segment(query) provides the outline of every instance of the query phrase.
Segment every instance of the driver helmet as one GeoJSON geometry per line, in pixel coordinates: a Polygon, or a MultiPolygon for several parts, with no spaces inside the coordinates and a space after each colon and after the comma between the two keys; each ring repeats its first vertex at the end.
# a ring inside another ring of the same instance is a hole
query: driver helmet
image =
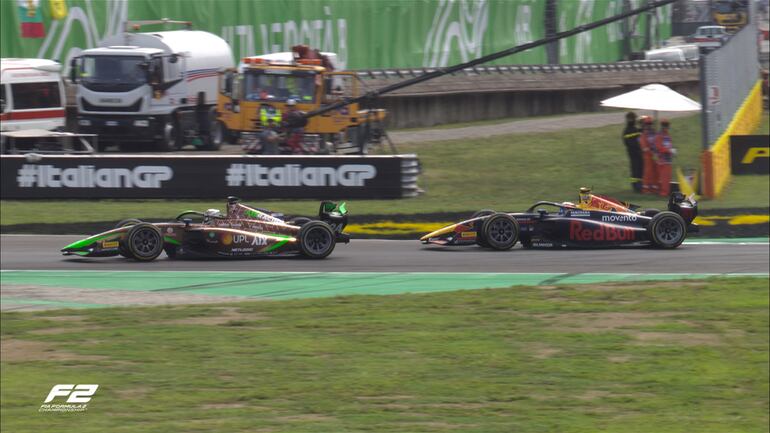
{"type": "Polygon", "coordinates": [[[216,209],[209,209],[205,211],[204,214],[207,218],[216,217],[221,217],[222,215],[220,210],[216,209]]]}
{"type": "Polygon", "coordinates": [[[287,106],[296,106],[296,100],[294,99],[288,99],[286,103],[287,106]]]}
{"type": "Polygon", "coordinates": [[[590,201],[591,189],[592,188],[585,187],[581,187],[579,190],[579,199],[581,203],[586,203],[590,201]]]}

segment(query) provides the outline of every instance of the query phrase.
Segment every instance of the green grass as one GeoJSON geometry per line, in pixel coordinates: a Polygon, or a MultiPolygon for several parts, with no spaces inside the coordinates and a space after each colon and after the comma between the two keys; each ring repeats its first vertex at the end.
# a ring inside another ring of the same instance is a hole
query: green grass
{"type": "MultiPolygon", "coordinates": [[[[426,193],[416,198],[396,200],[351,200],[348,207],[352,215],[465,211],[486,208],[508,211],[523,210],[537,200],[576,201],[579,186],[593,186],[596,192],[609,195],[647,207],[659,208],[665,204],[664,199],[630,193],[627,155],[620,139],[620,125],[607,127],[544,133],[515,134],[482,139],[399,145],[399,152],[418,154],[424,169],[420,182],[426,193]]],[[[224,197],[220,200],[180,201],[160,200],[117,200],[1,201],[0,224],[5,225],[34,221],[43,223],[121,220],[128,217],[149,218],[170,218],[186,209],[224,208],[224,197]]],[[[701,202],[701,209],[770,206],[770,182],[767,176],[735,176],[725,193],[718,199],[701,202]]],[[[679,151],[675,162],[681,167],[694,169],[699,167],[701,129],[698,115],[672,120],[672,138],[679,151]]],[[[312,215],[318,206],[316,200],[284,201],[273,200],[257,202],[261,206],[296,215],[312,215]]]]}
{"type": "Polygon", "coordinates": [[[624,285],[533,287],[397,296],[366,296],[217,305],[51,311],[35,313],[2,313],[2,432],[254,432],[446,432],[707,432],[768,431],[768,281],[765,277],[736,279],[624,285]],[[85,414],[36,413],[54,383],[95,383],[101,385],[85,414]]]}

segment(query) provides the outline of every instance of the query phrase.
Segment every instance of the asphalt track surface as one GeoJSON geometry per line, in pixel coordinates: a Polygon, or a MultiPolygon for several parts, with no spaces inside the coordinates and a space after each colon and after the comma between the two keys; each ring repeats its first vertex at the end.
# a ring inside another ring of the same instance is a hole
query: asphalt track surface
{"type": "Polygon", "coordinates": [[[331,256],[323,260],[310,260],[287,256],[237,260],[169,260],[162,254],[160,258],[150,263],[139,263],[120,258],[85,258],[61,255],[60,248],[86,236],[46,235],[1,235],[0,266],[3,270],[75,270],[213,271],[328,272],[489,272],[512,273],[568,273],[572,274],[592,272],[619,273],[767,273],[770,262],[770,249],[767,243],[702,243],[696,240],[673,250],[660,250],[648,248],[627,248],[584,250],[525,250],[518,246],[510,251],[501,252],[472,247],[450,248],[422,246],[418,241],[378,240],[352,240],[350,244],[339,244],[331,256]]]}

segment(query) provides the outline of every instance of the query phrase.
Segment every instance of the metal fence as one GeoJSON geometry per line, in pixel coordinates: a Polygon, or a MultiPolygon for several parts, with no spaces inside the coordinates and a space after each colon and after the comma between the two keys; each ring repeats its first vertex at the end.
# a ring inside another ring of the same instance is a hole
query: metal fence
{"type": "Polygon", "coordinates": [[[700,58],[700,62],[703,132],[703,147],[707,148],[714,144],[725,131],[741,106],[744,102],[759,78],[759,67],[757,37],[757,25],[752,22],[747,25],[730,39],[725,45],[700,58]]]}
{"type": "MultiPolygon", "coordinates": [[[[759,78],[759,44],[756,20],[751,19],[750,23],[729,39],[723,46],[700,58],[700,68],[702,107],[703,165],[701,191],[707,197],[719,196],[731,177],[730,144],[729,136],[751,134],[758,125],[762,114],[761,96],[759,78]]],[[[752,12],[756,5],[750,1],[752,12]]],[[[755,13],[750,13],[751,18],[756,17],[755,13]]]]}

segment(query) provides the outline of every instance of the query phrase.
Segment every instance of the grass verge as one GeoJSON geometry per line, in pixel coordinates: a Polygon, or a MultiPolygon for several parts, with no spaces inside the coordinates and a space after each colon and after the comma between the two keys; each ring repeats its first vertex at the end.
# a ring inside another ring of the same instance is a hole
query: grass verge
{"type": "MultiPolygon", "coordinates": [[[[348,207],[353,215],[382,214],[406,214],[467,211],[488,208],[504,211],[521,211],[538,200],[576,200],[578,186],[593,186],[596,192],[609,195],[647,207],[658,208],[665,206],[665,199],[640,195],[630,192],[627,155],[620,139],[621,125],[607,127],[544,133],[518,134],[471,140],[461,140],[401,145],[398,151],[418,154],[424,169],[420,183],[427,192],[418,198],[395,200],[362,200],[351,202],[348,207]]],[[[0,201],[0,225],[12,225],[35,221],[41,223],[63,223],[118,220],[130,217],[145,218],[171,218],[186,209],[224,208],[224,197],[220,200],[97,200],[21,201],[0,201]]],[[[719,199],[701,202],[701,208],[708,209],[769,207],[770,203],[770,181],[767,176],[736,176],[719,199]]],[[[701,130],[699,116],[695,115],[672,121],[672,138],[679,151],[675,162],[685,168],[697,168],[699,164],[701,130]]],[[[318,202],[314,200],[287,201],[261,201],[258,205],[294,215],[314,215],[318,202]]]]}
{"type": "Polygon", "coordinates": [[[272,432],[350,431],[475,432],[685,432],[766,431],[768,421],[768,278],[743,278],[726,280],[536,287],[377,297],[366,296],[210,305],[2,313],[2,431],[155,432],[253,431],[272,432]],[[84,414],[37,413],[38,408],[54,383],[95,383],[101,386],[84,414]]]}

